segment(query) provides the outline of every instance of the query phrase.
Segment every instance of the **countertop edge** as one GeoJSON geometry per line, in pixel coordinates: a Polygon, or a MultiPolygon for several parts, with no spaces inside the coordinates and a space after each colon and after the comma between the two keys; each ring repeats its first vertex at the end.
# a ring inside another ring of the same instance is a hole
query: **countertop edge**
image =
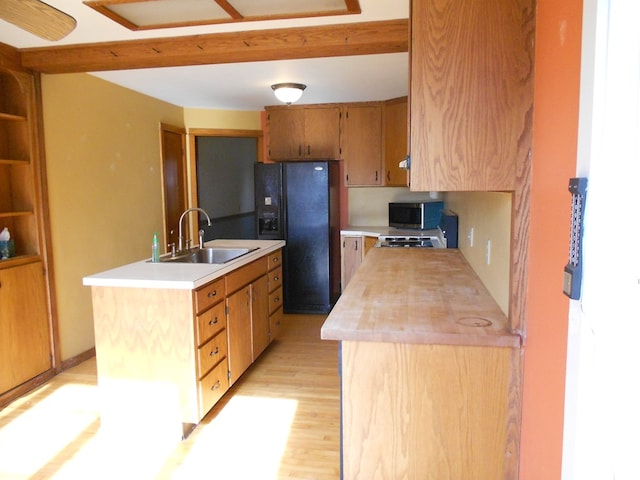
{"type": "Polygon", "coordinates": [[[399,332],[372,332],[350,331],[327,329],[321,328],[321,340],[365,342],[380,343],[415,344],[427,345],[432,344],[442,345],[461,346],[497,347],[506,348],[519,348],[523,345],[520,335],[516,334],[507,334],[496,336],[482,336],[484,335],[473,336],[469,334],[462,335],[455,333],[427,333],[419,335],[399,332]]]}
{"type": "Polygon", "coordinates": [[[226,264],[185,264],[151,263],[146,259],[102,272],[86,276],[82,278],[83,285],[93,287],[142,288],[187,290],[195,289],[227,274],[238,268],[248,264],[285,246],[285,240],[229,240],[221,239],[208,242],[204,246],[226,246],[255,245],[259,243],[261,245],[259,249],[226,264]],[[178,278],[168,278],[173,276],[178,278]]]}

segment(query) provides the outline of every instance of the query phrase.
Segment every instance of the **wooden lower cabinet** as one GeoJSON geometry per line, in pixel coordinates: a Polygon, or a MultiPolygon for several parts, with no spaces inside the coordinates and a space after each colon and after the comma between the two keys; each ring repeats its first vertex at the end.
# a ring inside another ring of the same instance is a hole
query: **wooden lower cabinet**
{"type": "Polygon", "coordinates": [[[476,480],[517,478],[518,442],[516,415],[519,395],[514,377],[520,351],[514,348],[386,343],[343,341],[341,345],[343,478],[347,480],[404,478],[430,480],[457,479],[476,480]]]}
{"type": "MultiPolygon", "coordinates": [[[[265,256],[195,290],[104,287],[92,286],[99,393],[101,404],[101,426],[127,432],[133,428],[159,434],[182,435],[199,422],[269,344],[271,336],[271,327],[268,267],[272,258],[265,256]]],[[[25,311],[33,307],[35,275],[29,285],[22,286],[29,295],[25,311]]],[[[10,284],[5,269],[0,274],[0,298],[10,284]]],[[[5,292],[15,292],[16,285],[5,292]]],[[[0,310],[4,321],[5,312],[0,310]]],[[[277,250],[278,260],[282,254],[277,250]]]]}
{"type": "Polygon", "coordinates": [[[0,395],[52,368],[52,354],[51,350],[46,288],[43,263],[36,262],[4,269],[0,269],[0,395]]]}
{"type": "Polygon", "coordinates": [[[282,252],[280,250],[269,256],[269,261],[268,266],[269,270],[268,275],[268,293],[269,331],[270,341],[274,341],[278,337],[283,317],[283,303],[282,272],[282,252]]]}
{"type": "Polygon", "coordinates": [[[227,297],[228,324],[229,378],[231,386],[251,364],[253,360],[252,355],[251,326],[251,284],[247,286],[227,297]]]}
{"type": "Polygon", "coordinates": [[[268,259],[264,257],[231,273],[225,277],[227,292],[232,292],[227,299],[229,359],[229,382],[232,386],[266,347],[269,342],[269,331],[267,277],[268,259]],[[233,291],[239,287],[237,291],[233,291]]]}
{"type": "Polygon", "coordinates": [[[367,236],[357,236],[343,235],[341,244],[342,246],[341,259],[342,263],[341,267],[342,277],[342,292],[344,290],[359,267],[370,249],[374,246],[377,241],[377,237],[367,236]]]}

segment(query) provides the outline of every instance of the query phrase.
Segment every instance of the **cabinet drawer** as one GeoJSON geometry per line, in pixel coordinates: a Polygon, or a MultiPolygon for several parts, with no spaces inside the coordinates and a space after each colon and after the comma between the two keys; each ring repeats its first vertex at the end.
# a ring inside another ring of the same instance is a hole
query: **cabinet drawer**
{"type": "Polygon", "coordinates": [[[209,283],[197,290],[196,289],[195,296],[196,312],[197,314],[202,312],[219,301],[224,299],[225,295],[225,283],[223,278],[220,278],[209,283]]]}
{"type": "Polygon", "coordinates": [[[273,292],[274,290],[282,285],[282,267],[279,267],[270,271],[268,274],[268,291],[273,292]]]}
{"type": "Polygon", "coordinates": [[[278,251],[272,253],[268,255],[268,270],[271,270],[281,265],[282,263],[282,250],[278,250],[278,251]]]}
{"type": "Polygon", "coordinates": [[[226,327],[225,302],[220,302],[197,316],[196,326],[197,330],[197,346],[201,345],[218,332],[226,327]]]}
{"type": "MultiPolygon", "coordinates": [[[[199,378],[206,374],[211,368],[227,356],[227,337],[226,330],[223,330],[204,345],[198,349],[198,376],[199,378]]],[[[227,362],[222,362],[226,365],[227,362]]]]}
{"type": "Polygon", "coordinates": [[[269,294],[269,312],[270,314],[278,308],[282,306],[282,288],[280,287],[273,292],[269,294]]]}
{"type": "Polygon", "coordinates": [[[283,319],[283,308],[279,308],[272,312],[269,317],[270,339],[272,341],[279,337],[279,335],[283,319]]]}
{"type": "Polygon", "coordinates": [[[213,370],[200,381],[198,386],[200,405],[200,418],[204,417],[206,414],[215,404],[229,388],[227,361],[222,361],[213,370]]]}
{"type": "Polygon", "coordinates": [[[250,283],[257,278],[263,275],[267,272],[267,258],[266,256],[236,270],[225,276],[226,284],[226,291],[230,294],[250,283]]]}

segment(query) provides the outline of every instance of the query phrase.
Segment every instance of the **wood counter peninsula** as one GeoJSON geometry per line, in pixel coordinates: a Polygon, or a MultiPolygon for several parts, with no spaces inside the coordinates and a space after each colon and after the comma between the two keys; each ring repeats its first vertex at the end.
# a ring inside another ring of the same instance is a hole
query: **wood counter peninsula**
{"type": "Polygon", "coordinates": [[[459,251],[454,249],[412,249],[374,248],[367,256],[323,325],[320,337],[341,342],[341,355],[343,478],[347,480],[385,478],[456,479],[517,479],[519,439],[520,386],[519,379],[521,338],[509,331],[508,320],[459,251]]]}
{"type": "Polygon", "coordinates": [[[215,240],[204,245],[210,247],[255,248],[257,249],[224,264],[152,263],[145,260],[86,277],[82,284],[91,286],[93,307],[101,427],[118,433],[155,436],[180,440],[195,426],[268,345],[275,335],[282,316],[282,249],[285,241],[249,240],[215,240]]]}

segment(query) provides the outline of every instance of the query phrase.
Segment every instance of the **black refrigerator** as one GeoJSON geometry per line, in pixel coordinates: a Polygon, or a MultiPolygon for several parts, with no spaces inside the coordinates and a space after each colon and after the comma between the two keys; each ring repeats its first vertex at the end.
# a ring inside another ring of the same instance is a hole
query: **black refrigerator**
{"type": "Polygon", "coordinates": [[[340,239],[339,198],[340,174],[339,161],[324,161],[297,161],[267,164],[258,162],[255,167],[256,230],[258,239],[284,239],[286,243],[283,255],[283,300],[285,313],[329,313],[340,293],[340,239]]]}

